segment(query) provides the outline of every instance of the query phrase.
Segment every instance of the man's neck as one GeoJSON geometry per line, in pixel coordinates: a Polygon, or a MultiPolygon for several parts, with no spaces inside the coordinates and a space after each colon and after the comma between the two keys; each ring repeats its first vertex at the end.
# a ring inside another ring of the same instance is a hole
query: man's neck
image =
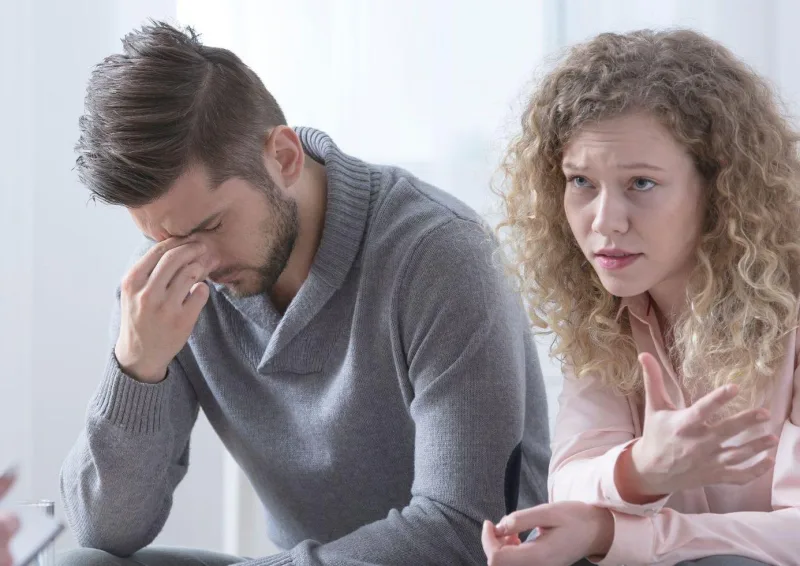
{"type": "Polygon", "coordinates": [[[307,156],[303,172],[293,196],[297,204],[298,220],[298,232],[294,247],[285,268],[270,292],[270,296],[274,305],[280,312],[284,312],[296,295],[307,278],[320,244],[324,227],[327,198],[327,178],[325,166],[307,156]]]}

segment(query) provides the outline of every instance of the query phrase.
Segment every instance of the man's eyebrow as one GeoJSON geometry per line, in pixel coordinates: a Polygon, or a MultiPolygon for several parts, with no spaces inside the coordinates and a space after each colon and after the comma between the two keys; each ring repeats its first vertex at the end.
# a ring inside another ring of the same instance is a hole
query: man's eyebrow
{"type": "Polygon", "coordinates": [[[211,215],[190,230],[187,234],[183,235],[174,234],[170,237],[181,238],[185,238],[191,236],[192,234],[206,230],[218,220],[222,214],[222,212],[218,212],[211,215]]]}

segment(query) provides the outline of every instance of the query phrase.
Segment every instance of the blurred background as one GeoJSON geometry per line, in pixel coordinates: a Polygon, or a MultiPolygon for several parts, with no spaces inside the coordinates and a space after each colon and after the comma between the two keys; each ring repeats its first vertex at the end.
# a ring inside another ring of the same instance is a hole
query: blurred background
{"type": "MultiPolygon", "coordinates": [[[[82,112],[85,85],[92,67],[110,53],[120,51],[120,37],[150,17],[195,27],[207,44],[230,48],[255,70],[283,107],[291,125],[310,125],[328,132],[343,150],[368,161],[396,164],[454,194],[495,222],[497,203],[489,188],[506,141],[516,130],[521,107],[534,79],[562,47],[605,31],[690,26],[723,42],[775,85],[792,115],[800,102],[800,84],[794,35],[800,19],[800,4],[792,0],[297,0],[137,0],[0,0],[0,108],[3,130],[0,140],[0,238],[4,243],[0,274],[0,465],[15,459],[23,473],[13,499],[50,498],[59,510],[58,475],[60,464],[82,427],[85,407],[101,376],[110,344],[107,325],[114,289],[139,238],[125,211],[91,203],[73,170],[78,118],[82,112]]],[[[201,416],[193,436],[191,471],[177,491],[173,512],[157,543],[205,548],[252,556],[270,552],[259,505],[241,474],[201,416]]],[[[553,414],[561,380],[559,367],[548,359],[546,342],[539,347],[553,414]]],[[[59,540],[60,551],[76,544],[69,534],[59,540]]]]}

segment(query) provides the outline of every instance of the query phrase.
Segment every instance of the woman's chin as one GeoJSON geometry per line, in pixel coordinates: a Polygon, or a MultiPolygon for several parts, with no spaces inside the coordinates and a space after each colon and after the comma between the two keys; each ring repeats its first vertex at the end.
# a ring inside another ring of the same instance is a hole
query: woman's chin
{"type": "Polygon", "coordinates": [[[600,280],[604,288],[612,295],[622,298],[639,296],[647,290],[647,286],[635,281],[625,281],[617,278],[600,275],[600,280]]]}

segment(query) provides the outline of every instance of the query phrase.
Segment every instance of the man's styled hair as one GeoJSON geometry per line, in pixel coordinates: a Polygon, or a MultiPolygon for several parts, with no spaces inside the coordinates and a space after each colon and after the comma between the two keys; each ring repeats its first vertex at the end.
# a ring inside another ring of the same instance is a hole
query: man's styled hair
{"type": "Polygon", "coordinates": [[[264,142],[271,128],[287,124],[282,110],[256,74],[229,50],[204,46],[192,28],[181,30],[166,23],[153,21],[123,38],[123,53],[109,56],[95,68],[88,84],[84,115],[80,119],[80,137],[76,147],[78,176],[97,200],[133,208],[147,204],[164,195],[177,178],[192,166],[204,165],[214,186],[232,177],[239,177],[263,186],[269,179],[262,158],[264,142]]]}

